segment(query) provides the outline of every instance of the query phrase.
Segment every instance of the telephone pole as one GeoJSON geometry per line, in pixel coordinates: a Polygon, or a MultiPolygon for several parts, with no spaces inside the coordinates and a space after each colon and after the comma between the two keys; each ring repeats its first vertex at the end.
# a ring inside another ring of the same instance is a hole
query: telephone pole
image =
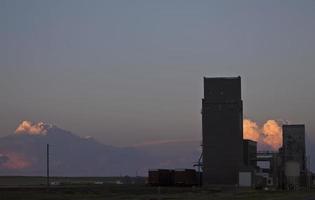
{"type": "Polygon", "coordinates": [[[50,185],[49,169],[49,144],[47,144],[47,149],[46,150],[47,156],[46,154],[47,161],[46,165],[47,169],[47,187],[51,186],[50,185]]]}

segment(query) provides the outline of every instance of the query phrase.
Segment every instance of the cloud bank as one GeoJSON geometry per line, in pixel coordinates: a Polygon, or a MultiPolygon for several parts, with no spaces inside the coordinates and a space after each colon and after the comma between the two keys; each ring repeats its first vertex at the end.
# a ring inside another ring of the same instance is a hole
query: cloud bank
{"type": "Polygon", "coordinates": [[[278,150],[282,145],[282,124],[280,121],[274,120],[268,120],[261,126],[260,126],[255,122],[249,119],[244,119],[243,122],[243,138],[253,140],[259,143],[260,145],[269,147],[273,150],[278,150]]]}
{"type": "Polygon", "coordinates": [[[15,131],[16,134],[22,134],[39,135],[46,135],[49,128],[52,128],[53,125],[49,124],[47,124],[43,122],[34,123],[30,121],[25,120],[23,121],[22,121],[15,131]]]}

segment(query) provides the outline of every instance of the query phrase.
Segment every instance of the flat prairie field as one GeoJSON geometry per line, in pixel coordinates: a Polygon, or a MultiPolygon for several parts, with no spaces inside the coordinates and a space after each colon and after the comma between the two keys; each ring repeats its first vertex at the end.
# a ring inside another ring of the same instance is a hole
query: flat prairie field
{"type": "Polygon", "coordinates": [[[132,181],[128,184],[117,182],[117,178],[110,178],[88,177],[80,178],[59,178],[53,180],[64,181],[66,180],[70,182],[58,182],[59,185],[52,185],[47,188],[44,184],[45,179],[40,177],[25,177],[5,178],[0,177],[0,200],[116,200],[120,199],[131,200],[210,200],[214,199],[223,200],[235,199],[242,200],[297,200],[315,200],[315,189],[308,191],[298,191],[294,192],[280,191],[269,191],[246,189],[223,189],[213,188],[203,189],[196,187],[153,187],[147,186],[143,183],[136,183],[132,181]],[[5,185],[5,182],[10,184],[5,185]]]}

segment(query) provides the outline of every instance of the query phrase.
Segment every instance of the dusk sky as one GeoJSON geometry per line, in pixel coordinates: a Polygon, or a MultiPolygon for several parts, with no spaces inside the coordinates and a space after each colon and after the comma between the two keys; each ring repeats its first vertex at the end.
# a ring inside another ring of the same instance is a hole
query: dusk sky
{"type": "Polygon", "coordinates": [[[232,1],[171,1],[167,0],[153,1],[148,0],[138,1],[102,0],[32,1],[0,0],[0,136],[11,135],[22,120],[42,121],[53,124],[83,136],[89,135],[106,144],[121,146],[130,146],[152,141],[183,139],[201,140],[201,100],[203,96],[203,76],[242,76],[242,95],[244,106],[244,116],[262,125],[267,119],[286,120],[290,123],[305,123],[307,133],[315,144],[315,1],[264,0],[232,1]]]}

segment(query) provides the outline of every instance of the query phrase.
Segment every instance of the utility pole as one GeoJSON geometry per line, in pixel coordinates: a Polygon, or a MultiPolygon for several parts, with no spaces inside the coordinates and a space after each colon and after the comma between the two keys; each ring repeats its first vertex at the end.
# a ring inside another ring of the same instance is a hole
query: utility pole
{"type": "MultiPolygon", "coordinates": [[[[306,156],[306,169],[307,179],[306,177],[307,181],[307,190],[310,191],[312,186],[312,180],[311,165],[310,167],[311,161],[311,155],[310,152],[308,156],[306,156]]],[[[308,132],[307,131],[306,135],[308,143],[308,145],[307,145],[309,149],[311,148],[310,139],[308,132]]]]}
{"type": "Polygon", "coordinates": [[[46,154],[47,161],[46,165],[47,169],[47,187],[51,186],[50,185],[49,169],[49,144],[47,144],[47,149],[46,150],[47,156],[46,154]]]}
{"type": "Polygon", "coordinates": [[[309,192],[311,189],[311,185],[312,185],[311,181],[312,181],[311,173],[310,169],[311,171],[310,166],[311,157],[310,154],[307,158],[307,188],[309,192]]]}

